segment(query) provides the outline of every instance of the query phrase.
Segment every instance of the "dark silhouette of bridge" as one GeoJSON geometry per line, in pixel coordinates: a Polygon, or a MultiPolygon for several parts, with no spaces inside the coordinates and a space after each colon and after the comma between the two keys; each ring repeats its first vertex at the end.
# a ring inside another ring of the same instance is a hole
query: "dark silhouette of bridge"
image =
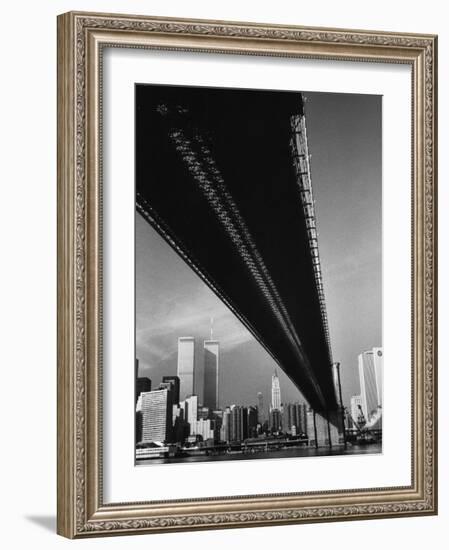
{"type": "Polygon", "coordinates": [[[198,274],[247,327],[295,384],[316,412],[337,411],[337,401],[332,372],[332,359],[320,266],[302,94],[295,92],[281,92],[139,85],[136,89],[136,191],[137,209],[198,274]]]}

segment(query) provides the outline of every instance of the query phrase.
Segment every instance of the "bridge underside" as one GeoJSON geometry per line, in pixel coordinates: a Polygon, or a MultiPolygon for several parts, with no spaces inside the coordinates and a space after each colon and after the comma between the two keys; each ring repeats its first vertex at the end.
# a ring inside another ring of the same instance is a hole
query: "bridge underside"
{"type": "Polygon", "coordinates": [[[303,115],[302,97],[299,93],[212,89],[169,86],[136,85],[136,185],[137,209],[145,218],[191,266],[240,319],[272,356],[316,411],[333,410],[337,407],[323,300],[317,284],[316,259],[311,248],[310,226],[292,155],[292,120],[303,115]]]}

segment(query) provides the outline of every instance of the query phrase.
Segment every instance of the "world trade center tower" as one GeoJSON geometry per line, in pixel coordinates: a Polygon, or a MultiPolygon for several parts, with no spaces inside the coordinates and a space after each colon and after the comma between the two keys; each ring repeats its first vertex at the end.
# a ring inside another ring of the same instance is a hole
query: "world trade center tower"
{"type": "Polygon", "coordinates": [[[219,341],[211,339],[204,341],[204,405],[212,410],[216,410],[218,408],[219,384],[219,341]]]}
{"type": "Polygon", "coordinates": [[[178,351],[177,374],[180,382],[179,393],[179,399],[182,401],[194,394],[194,347],[195,343],[193,337],[180,337],[178,340],[178,351]]]}

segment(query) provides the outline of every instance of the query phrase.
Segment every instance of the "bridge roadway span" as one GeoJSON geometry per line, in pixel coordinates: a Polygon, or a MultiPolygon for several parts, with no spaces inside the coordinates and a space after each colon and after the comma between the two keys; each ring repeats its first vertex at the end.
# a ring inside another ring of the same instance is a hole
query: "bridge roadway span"
{"type": "Polygon", "coordinates": [[[332,373],[332,359],[321,278],[306,132],[303,113],[303,99],[300,93],[190,88],[171,86],[136,85],[136,192],[137,210],[172,246],[237,316],[265,348],[299,389],[316,412],[336,411],[337,403],[332,373]]]}

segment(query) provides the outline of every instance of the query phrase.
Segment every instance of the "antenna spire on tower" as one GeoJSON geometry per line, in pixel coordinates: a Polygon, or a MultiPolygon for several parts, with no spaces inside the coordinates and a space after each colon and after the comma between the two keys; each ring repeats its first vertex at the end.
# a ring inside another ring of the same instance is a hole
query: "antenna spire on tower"
{"type": "Polygon", "coordinates": [[[210,319],[210,340],[213,340],[213,325],[214,319],[212,316],[210,319]]]}

